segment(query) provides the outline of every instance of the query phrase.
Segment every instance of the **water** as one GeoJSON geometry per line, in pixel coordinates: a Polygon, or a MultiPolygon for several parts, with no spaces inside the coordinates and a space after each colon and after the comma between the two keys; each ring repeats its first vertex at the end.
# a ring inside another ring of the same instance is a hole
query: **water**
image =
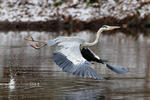
{"type": "MultiPolygon", "coordinates": [[[[119,32],[113,35],[103,35],[100,41],[102,42],[91,48],[96,54],[103,58],[110,60],[110,64],[123,66],[129,70],[130,72],[124,75],[119,75],[111,71],[105,67],[101,64],[94,63],[92,66],[101,76],[108,78],[107,80],[103,80],[85,79],[73,76],[61,71],[53,61],[52,58],[52,54],[55,49],[53,46],[52,48],[46,47],[40,50],[36,50],[30,47],[30,42],[25,41],[24,37],[32,35],[36,39],[44,40],[56,38],[58,33],[44,32],[31,32],[25,31],[23,32],[0,32],[0,38],[1,42],[0,43],[0,100],[51,100],[49,99],[56,100],[149,100],[150,98],[150,38],[146,37],[145,38],[142,34],[136,33],[140,35],[135,38],[131,36],[127,36],[123,33],[119,32]]],[[[77,35],[91,42],[94,38],[94,34],[87,31],[72,34],[77,35]]],[[[61,35],[67,35],[62,32],[60,32],[61,35]]]]}

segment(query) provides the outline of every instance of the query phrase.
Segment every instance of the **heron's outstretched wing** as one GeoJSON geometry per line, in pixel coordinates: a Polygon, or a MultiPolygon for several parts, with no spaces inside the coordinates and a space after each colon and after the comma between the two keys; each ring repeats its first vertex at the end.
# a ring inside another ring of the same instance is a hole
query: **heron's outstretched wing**
{"type": "Polygon", "coordinates": [[[85,59],[89,61],[95,61],[99,63],[105,64],[106,67],[111,70],[119,74],[124,74],[128,72],[128,70],[120,66],[114,66],[107,64],[108,60],[102,59],[98,57],[95,53],[88,48],[83,48],[81,51],[82,54],[85,59]]]}
{"type": "Polygon", "coordinates": [[[62,41],[57,45],[61,47],[61,49],[53,54],[53,58],[57,65],[61,68],[62,68],[63,71],[70,73],[74,75],[86,78],[91,78],[100,79],[104,79],[99,75],[90,67],[90,63],[83,58],[81,54],[80,48],[80,44],[82,44],[78,41],[71,41],[73,42],[69,41],[70,42],[66,41],[62,41]]]}
{"type": "MultiPolygon", "coordinates": [[[[59,38],[57,38],[53,40],[47,40],[46,42],[48,46],[52,46],[57,44],[57,45],[61,47],[60,51],[54,54],[53,58],[57,65],[58,64],[63,70],[64,71],[69,72],[73,74],[73,71],[70,70],[75,70],[75,68],[78,68],[81,69],[85,67],[80,68],[79,66],[77,67],[77,65],[83,66],[83,65],[87,65],[90,69],[89,64],[88,64],[84,62],[91,61],[95,61],[100,63],[105,64],[106,67],[111,70],[119,74],[123,74],[128,72],[128,70],[122,67],[114,66],[112,66],[108,64],[106,64],[108,61],[104,59],[101,59],[88,48],[83,48],[81,52],[80,49],[80,45],[83,41],[77,38],[58,37],[59,38]],[[64,63],[61,65],[58,63],[63,60],[58,58],[59,57],[66,58],[66,61],[71,62],[72,66],[69,68],[72,68],[67,70],[67,67],[65,66],[62,67],[62,65],[66,65],[64,63]],[[82,52],[82,56],[81,54],[82,52]],[[78,60],[78,64],[77,62],[78,60]]],[[[93,72],[93,73],[97,73],[93,70],[92,68],[93,72]]]]}
{"type": "Polygon", "coordinates": [[[99,58],[95,53],[88,48],[82,48],[81,53],[84,58],[88,61],[93,61],[104,64],[104,63],[108,62],[108,60],[99,58]]]}

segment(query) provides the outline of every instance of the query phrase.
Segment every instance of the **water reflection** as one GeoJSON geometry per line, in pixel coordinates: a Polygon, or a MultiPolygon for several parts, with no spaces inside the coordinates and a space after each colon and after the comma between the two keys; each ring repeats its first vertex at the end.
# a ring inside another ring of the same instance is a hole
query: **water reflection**
{"type": "MultiPolygon", "coordinates": [[[[53,52],[55,48],[54,47],[50,48],[46,47],[38,51],[30,47],[30,43],[24,40],[24,36],[25,37],[30,35],[37,39],[45,40],[50,39],[57,37],[57,33],[45,32],[29,32],[25,31],[23,32],[6,32],[8,33],[0,32],[0,38],[1,42],[0,43],[0,98],[5,99],[15,99],[22,100],[27,99],[34,100],[32,99],[41,100],[45,99],[66,100],[96,100],[100,99],[104,100],[115,99],[125,99],[136,100],[134,99],[146,100],[150,99],[150,66],[150,40],[148,37],[144,37],[142,34],[135,40],[133,37],[127,36],[119,32],[113,35],[103,35],[100,43],[93,47],[91,49],[103,58],[109,59],[111,64],[116,65],[120,65],[128,68],[130,72],[124,75],[118,75],[105,68],[102,64],[92,64],[96,71],[104,77],[110,78],[104,81],[98,80],[78,78],[63,72],[56,65],[51,58],[53,52]]],[[[83,31],[83,32],[72,34],[77,36],[82,37],[88,41],[92,41],[95,37],[93,33],[83,31]]],[[[62,33],[59,34],[66,35],[62,33]]]]}

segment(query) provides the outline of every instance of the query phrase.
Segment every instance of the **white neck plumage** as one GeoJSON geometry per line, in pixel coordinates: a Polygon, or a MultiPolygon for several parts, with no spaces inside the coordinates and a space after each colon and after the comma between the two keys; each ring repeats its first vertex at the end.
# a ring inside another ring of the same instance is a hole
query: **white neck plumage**
{"type": "Polygon", "coordinates": [[[97,33],[96,35],[96,39],[92,42],[90,43],[86,42],[83,44],[82,45],[83,47],[87,47],[92,46],[98,43],[100,36],[103,31],[103,30],[104,29],[100,28],[97,33]]]}

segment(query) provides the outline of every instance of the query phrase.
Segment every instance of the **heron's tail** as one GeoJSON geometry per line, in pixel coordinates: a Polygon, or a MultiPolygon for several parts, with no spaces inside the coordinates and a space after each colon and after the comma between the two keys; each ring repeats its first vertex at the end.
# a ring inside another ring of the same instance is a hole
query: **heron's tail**
{"type": "Polygon", "coordinates": [[[112,66],[108,64],[105,64],[106,67],[111,70],[119,74],[124,74],[128,72],[128,70],[120,66],[112,66]]]}
{"type": "Polygon", "coordinates": [[[99,59],[98,62],[104,64],[110,61],[106,59],[99,59]]]}

